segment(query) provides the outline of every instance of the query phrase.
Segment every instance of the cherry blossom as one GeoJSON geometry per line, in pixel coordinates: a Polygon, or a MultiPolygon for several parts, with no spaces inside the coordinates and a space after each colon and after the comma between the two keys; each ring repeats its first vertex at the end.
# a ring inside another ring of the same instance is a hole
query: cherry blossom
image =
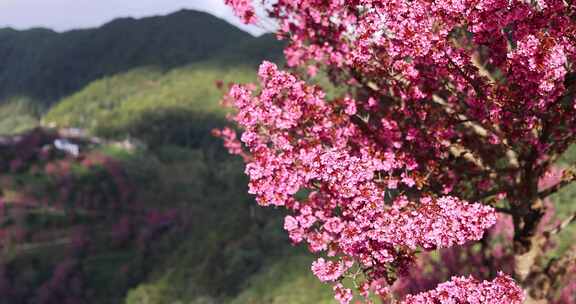
{"type": "Polygon", "coordinates": [[[243,22],[247,24],[253,24],[257,22],[256,14],[250,0],[224,0],[225,3],[233,8],[235,14],[242,19],[243,22]]]}
{"type": "MultiPolygon", "coordinates": [[[[221,134],[231,152],[244,156],[250,191],[261,206],[285,207],[289,213],[283,224],[293,243],[304,243],[313,253],[324,256],[313,268],[319,278],[334,285],[337,299],[344,304],[351,300],[338,278],[352,276],[362,296],[375,285],[378,294],[385,296],[390,285],[413,265],[417,253],[481,240],[485,231],[496,222],[494,205],[505,197],[507,206],[498,210],[512,215],[514,223],[514,250],[518,260],[535,247],[534,238],[544,213],[542,199],[575,179],[569,174],[545,189],[538,188],[539,180],[549,172],[555,161],[576,139],[576,70],[576,9],[572,3],[558,0],[523,1],[493,0],[386,1],[368,0],[279,0],[259,2],[269,5],[269,15],[278,22],[277,36],[287,42],[285,52],[287,72],[266,61],[259,68],[259,85],[234,85],[223,100],[236,109],[231,118],[241,130],[240,140],[230,133],[221,134]],[[304,81],[321,72],[328,74],[331,84],[343,89],[341,94],[333,97],[317,85],[304,81]],[[349,267],[339,268],[342,263],[354,263],[349,267]]],[[[522,293],[507,276],[501,275],[491,282],[478,282],[471,278],[457,278],[435,291],[407,298],[408,303],[431,303],[445,296],[455,303],[465,298],[472,303],[521,303],[522,293]]],[[[518,272],[515,277],[526,291],[533,287],[528,277],[518,272]]],[[[248,6],[243,0],[231,5],[239,12],[248,6]]],[[[535,258],[522,264],[535,264],[535,258]]]]}

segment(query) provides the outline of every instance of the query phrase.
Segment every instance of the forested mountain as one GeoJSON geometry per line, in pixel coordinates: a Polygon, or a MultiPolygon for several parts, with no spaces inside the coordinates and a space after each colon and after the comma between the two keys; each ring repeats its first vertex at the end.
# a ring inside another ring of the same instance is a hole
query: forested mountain
{"type": "Polygon", "coordinates": [[[215,60],[230,64],[237,60],[246,60],[255,56],[239,56],[233,53],[244,53],[251,49],[251,45],[258,46],[250,55],[268,53],[278,44],[269,37],[255,38],[222,20],[206,13],[189,10],[182,10],[169,15],[150,17],[139,19],[128,18],[116,19],[98,28],[78,30],[59,33],[46,29],[35,29],[20,31],[8,28],[0,30],[0,100],[15,97],[26,97],[40,103],[47,105],[80,89],[92,81],[107,76],[127,71],[137,67],[148,66],[164,70],[212,58],[216,55],[230,54],[226,60],[215,60]]]}

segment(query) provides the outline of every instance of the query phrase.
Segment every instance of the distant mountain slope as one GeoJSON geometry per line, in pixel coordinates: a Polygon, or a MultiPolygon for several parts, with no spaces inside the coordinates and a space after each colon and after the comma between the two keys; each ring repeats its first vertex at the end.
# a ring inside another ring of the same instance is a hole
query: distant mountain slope
{"type": "MultiPolygon", "coordinates": [[[[163,69],[171,68],[208,59],[214,55],[249,48],[252,40],[260,48],[256,53],[268,52],[264,49],[269,46],[277,52],[279,48],[274,46],[275,42],[269,38],[255,38],[222,20],[205,13],[188,10],[183,10],[166,16],[151,17],[140,19],[125,18],[115,20],[95,29],[77,30],[61,33],[45,29],[35,29],[24,31],[18,31],[11,29],[0,29],[0,100],[16,96],[24,96],[48,104],[75,92],[96,79],[144,66],[151,66],[163,69]]],[[[227,61],[231,62],[241,57],[230,56],[227,61]]]]}

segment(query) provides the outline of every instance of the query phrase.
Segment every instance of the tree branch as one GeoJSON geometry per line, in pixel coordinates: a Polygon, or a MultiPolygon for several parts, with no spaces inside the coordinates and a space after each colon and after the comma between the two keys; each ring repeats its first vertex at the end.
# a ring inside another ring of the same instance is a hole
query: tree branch
{"type": "Polygon", "coordinates": [[[555,235],[563,231],[566,227],[570,225],[571,223],[576,222],[576,212],[574,212],[568,217],[555,227],[543,233],[547,237],[554,235],[555,235]]]}
{"type": "Polygon", "coordinates": [[[572,182],[576,181],[576,175],[573,171],[573,167],[564,170],[564,176],[563,180],[552,186],[543,190],[538,193],[539,198],[543,199],[557,192],[566,186],[572,183],[572,182]]]}
{"type": "Polygon", "coordinates": [[[511,210],[507,208],[497,207],[492,207],[494,208],[496,212],[502,213],[510,215],[514,215],[513,214],[512,210],[511,210]]]}

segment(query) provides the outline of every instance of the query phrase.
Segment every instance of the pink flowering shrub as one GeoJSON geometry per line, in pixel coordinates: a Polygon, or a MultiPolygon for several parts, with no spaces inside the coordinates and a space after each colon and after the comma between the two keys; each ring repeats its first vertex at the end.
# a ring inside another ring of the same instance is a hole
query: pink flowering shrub
{"type": "MultiPolygon", "coordinates": [[[[396,298],[403,298],[409,295],[427,291],[446,280],[454,276],[460,276],[466,274],[470,274],[479,279],[488,279],[500,271],[514,273],[514,254],[510,245],[513,237],[514,227],[510,216],[501,215],[494,226],[490,228],[481,243],[463,245],[443,249],[437,252],[429,252],[421,255],[416,264],[411,267],[407,273],[396,281],[390,290],[392,295],[384,299],[386,303],[390,303],[396,298]]],[[[572,304],[571,296],[566,295],[574,293],[574,284],[576,277],[572,275],[563,279],[562,286],[551,298],[551,303],[560,304],[572,304]]],[[[559,223],[554,218],[554,207],[551,202],[547,202],[548,208],[539,229],[543,232],[559,223]]],[[[550,249],[556,248],[556,243],[549,242],[543,245],[550,249]]],[[[571,269],[575,266],[567,266],[571,269]]]]}
{"type": "MultiPolygon", "coordinates": [[[[440,250],[436,256],[432,252],[421,255],[417,264],[410,268],[407,274],[397,280],[391,289],[392,297],[385,298],[385,303],[389,303],[394,298],[402,298],[408,295],[425,291],[433,288],[450,277],[465,274],[471,274],[478,278],[488,278],[501,270],[510,273],[514,273],[514,253],[510,245],[514,234],[514,228],[511,217],[503,215],[498,218],[497,224],[491,227],[481,243],[453,247],[440,250]]],[[[572,304],[576,299],[576,271],[576,260],[572,260],[568,265],[563,265],[568,276],[563,277],[561,281],[556,283],[560,285],[550,296],[550,303],[559,304],[572,304]]],[[[543,234],[551,228],[560,224],[555,215],[556,208],[550,200],[545,200],[547,209],[537,230],[543,234]]],[[[562,170],[555,166],[539,180],[539,189],[546,189],[562,180],[562,170]]],[[[556,249],[558,244],[550,240],[543,244],[547,250],[556,249]]]]}
{"type": "Polygon", "coordinates": [[[428,292],[421,293],[415,296],[408,296],[403,303],[408,304],[447,303],[468,303],[472,304],[489,303],[499,304],[518,303],[523,301],[522,291],[511,278],[501,274],[499,274],[497,278],[490,282],[486,281],[480,282],[473,278],[455,277],[448,282],[440,284],[436,289],[428,292]]]}
{"type": "MultiPolygon", "coordinates": [[[[535,266],[542,258],[552,234],[562,229],[538,230],[546,212],[545,198],[576,180],[573,167],[561,168],[562,173],[550,173],[558,157],[576,140],[576,9],[574,3],[556,0],[526,1],[470,0],[456,1],[272,0],[268,15],[278,21],[277,37],[288,40],[285,55],[289,73],[266,61],[258,72],[260,85],[233,85],[223,102],[236,108],[231,118],[242,130],[240,138],[229,129],[218,131],[231,153],[244,157],[250,192],[261,206],[280,206],[289,210],[284,225],[293,243],[302,243],[321,257],[311,267],[320,280],[332,283],[337,301],[345,304],[353,300],[354,292],[342,283],[352,279],[356,292],[365,297],[372,291],[384,297],[390,294],[390,286],[413,267],[417,251],[430,251],[483,240],[485,230],[496,224],[496,211],[512,217],[511,259],[506,267],[517,283],[504,274],[491,273],[492,281],[481,282],[473,278],[457,277],[433,290],[404,298],[407,303],[504,303],[537,302],[550,298],[551,291],[543,292],[539,282],[558,282],[557,275],[535,266]],[[343,89],[341,95],[330,99],[321,87],[305,82],[320,71],[326,72],[332,84],[343,89]],[[548,175],[560,177],[541,182],[548,175]]],[[[228,1],[240,16],[254,9],[244,1],[228,1]]]]}

